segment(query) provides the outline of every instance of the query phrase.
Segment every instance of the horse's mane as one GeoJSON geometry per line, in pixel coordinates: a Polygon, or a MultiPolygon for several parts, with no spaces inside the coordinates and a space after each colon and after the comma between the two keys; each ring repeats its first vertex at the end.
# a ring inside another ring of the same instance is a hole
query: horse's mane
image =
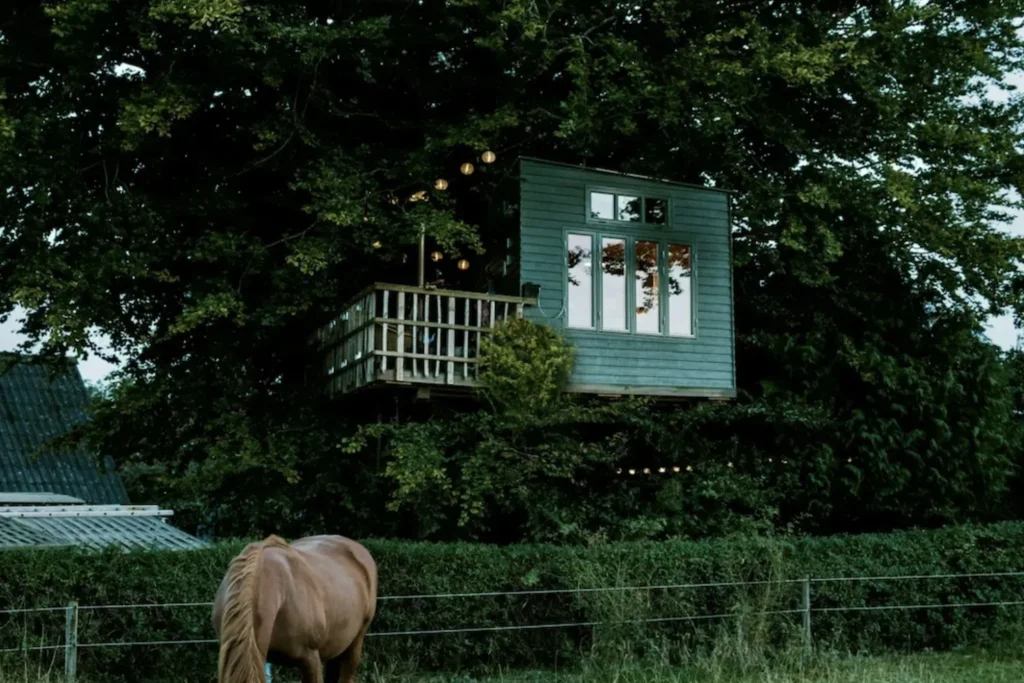
{"type": "Polygon", "coordinates": [[[279,537],[273,535],[262,541],[250,544],[231,562],[226,577],[228,583],[221,625],[221,642],[218,663],[218,683],[264,683],[265,678],[261,653],[256,639],[255,626],[255,614],[264,549],[269,547],[288,548],[288,544],[279,537]]]}

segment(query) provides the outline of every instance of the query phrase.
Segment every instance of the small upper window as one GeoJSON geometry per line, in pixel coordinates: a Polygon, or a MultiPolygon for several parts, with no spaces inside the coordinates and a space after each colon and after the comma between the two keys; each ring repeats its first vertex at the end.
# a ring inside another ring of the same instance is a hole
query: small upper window
{"type": "Polygon", "coordinates": [[[632,197],[619,195],[617,198],[618,220],[622,221],[637,222],[641,221],[642,208],[641,210],[642,199],[638,197],[632,197]]]}
{"type": "Polygon", "coordinates": [[[668,216],[668,200],[649,197],[645,198],[645,222],[652,224],[666,224],[668,216]]]}
{"type": "Polygon", "coordinates": [[[645,197],[629,194],[617,194],[606,192],[594,191],[590,193],[589,208],[589,216],[591,220],[610,221],[621,223],[641,223],[657,225],[663,225],[668,223],[668,199],[653,197],[645,197]]]}
{"type": "Polygon", "coordinates": [[[591,199],[590,214],[593,219],[613,220],[615,216],[615,195],[597,192],[591,192],[591,199]]]}

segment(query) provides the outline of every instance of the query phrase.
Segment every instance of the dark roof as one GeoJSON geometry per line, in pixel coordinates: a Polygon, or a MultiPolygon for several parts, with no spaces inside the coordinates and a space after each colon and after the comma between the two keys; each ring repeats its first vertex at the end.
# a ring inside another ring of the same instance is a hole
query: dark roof
{"type": "Polygon", "coordinates": [[[0,374],[0,492],[41,492],[71,495],[91,504],[124,504],[129,502],[126,490],[120,478],[113,471],[113,462],[108,458],[102,469],[94,458],[83,452],[54,452],[46,448],[37,454],[39,447],[53,439],[67,434],[73,427],[87,419],[85,408],[90,400],[77,366],[69,362],[68,369],[52,379],[48,368],[23,362],[12,365],[5,374],[0,374]]]}

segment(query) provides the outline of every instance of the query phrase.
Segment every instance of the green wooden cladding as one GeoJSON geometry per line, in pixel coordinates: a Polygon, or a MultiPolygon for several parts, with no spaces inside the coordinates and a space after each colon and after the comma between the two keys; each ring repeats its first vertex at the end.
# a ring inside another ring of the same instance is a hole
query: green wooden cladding
{"type": "Polygon", "coordinates": [[[526,308],[526,317],[559,329],[576,350],[576,363],[572,379],[573,390],[594,393],[732,398],[736,394],[730,210],[730,196],[726,192],[525,158],[521,159],[519,271],[521,284],[532,283],[540,286],[538,305],[526,308]],[[622,236],[629,240],[655,238],[666,244],[686,244],[692,249],[693,335],[685,337],[577,329],[567,327],[567,236],[570,232],[595,236],[595,260],[599,255],[598,235],[622,236]],[[666,224],[600,221],[590,218],[589,196],[592,190],[668,200],[669,212],[666,224]]]}

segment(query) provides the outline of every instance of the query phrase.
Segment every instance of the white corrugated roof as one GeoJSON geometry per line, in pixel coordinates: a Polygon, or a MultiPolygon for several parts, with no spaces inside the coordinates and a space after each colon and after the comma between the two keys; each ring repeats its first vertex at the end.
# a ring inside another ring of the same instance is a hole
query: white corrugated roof
{"type": "Polygon", "coordinates": [[[205,542],[169,524],[165,519],[174,513],[154,506],[106,505],[51,505],[47,506],[14,506],[0,507],[0,549],[25,547],[84,546],[95,550],[116,547],[126,550],[141,549],[172,549],[179,550],[205,547],[205,542]]]}

